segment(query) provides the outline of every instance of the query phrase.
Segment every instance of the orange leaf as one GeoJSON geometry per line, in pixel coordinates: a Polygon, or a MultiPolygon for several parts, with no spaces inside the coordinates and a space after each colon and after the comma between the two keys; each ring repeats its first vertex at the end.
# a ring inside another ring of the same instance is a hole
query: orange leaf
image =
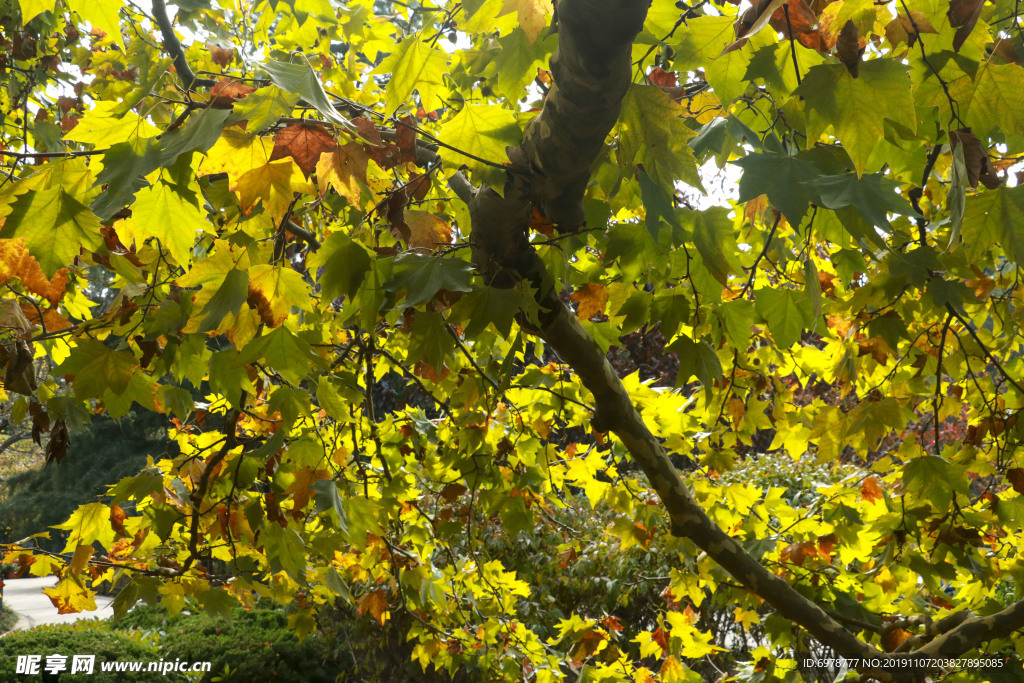
{"type": "Polygon", "coordinates": [[[291,156],[307,178],[316,170],[321,155],[336,149],[339,144],[323,125],[312,123],[303,122],[290,124],[276,133],[274,139],[274,148],[269,160],[272,161],[291,156]]]}
{"type": "Polygon", "coordinates": [[[214,44],[209,44],[208,48],[211,54],[211,60],[217,65],[226,68],[234,59],[234,49],[229,47],[227,48],[223,48],[214,44]]]}
{"type": "Polygon", "coordinates": [[[215,108],[228,108],[232,106],[235,101],[243,98],[256,90],[254,88],[234,79],[224,78],[212,86],[210,90],[211,106],[215,108]]]}
{"type": "Polygon", "coordinates": [[[409,210],[404,212],[404,221],[410,232],[408,247],[417,247],[435,250],[444,245],[450,244],[452,237],[452,229],[450,224],[428,211],[409,210]]]}
{"type": "Polygon", "coordinates": [[[580,320],[588,320],[594,316],[599,315],[603,313],[608,299],[608,294],[605,285],[596,283],[588,283],[577,289],[571,296],[570,299],[578,303],[577,315],[580,320]]]}
{"type": "Polygon", "coordinates": [[[358,616],[368,612],[383,626],[388,617],[388,607],[384,590],[379,590],[368,593],[359,599],[358,616]]]}
{"type": "Polygon", "coordinates": [[[883,491],[881,485],[881,480],[876,476],[872,476],[863,480],[861,487],[861,498],[869,502],[874,502],[883,499],[883,491]]]}
{"type": "Polygon", "coordinates": [[[127,516],[124,510],[116,503],[111,505],[110,510],[110,516],[111,526],[118,535],[128,536],[124,528],[123,524],[127,516]]]}
{"type": "Polygon", "coordinates": [[[64,294],[67,283],[66,269],[59,269],[52,278],[47,279],[36,259],[29,254],[23,236],[11,239],[0,239],[0,284],[4,284],[11,278],[17,277],[28,291],[43,297],[55,307],[64,294]]]}

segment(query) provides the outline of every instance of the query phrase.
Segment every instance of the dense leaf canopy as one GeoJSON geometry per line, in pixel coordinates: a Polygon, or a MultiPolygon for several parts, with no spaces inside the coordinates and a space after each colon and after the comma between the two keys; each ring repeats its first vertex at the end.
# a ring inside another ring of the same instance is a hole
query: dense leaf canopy
{"type": "Polygon", "coordinates": [[[150,6],[106,0],[0,0],[0,262],[3,383],[13,423],[26,421],[55,462],[94,412],[127,419],[142,409],[166,415],[168,448],[61,524],[56,550],[28,539],[7,549],[31,574],[61,576],[50,594],[62,613],[94,608],[94,586],[117,575],[131,578],[116,602],[121,614],[138,600],[224,613],[261,595],[286,605],[295,632],[315,631],[317,609],[341,599],[383,629],[401,626],[422,669],[473,672],[474,680],[697,681],[727,673],[743,680],[811,680],[826,673],[805,658],[844,655],[866,680],[980,679],[965,657],[992,656],[992,678],[1020,675],[1024,512],[1024,286],[1024,194],[1017,171],[1024,148],[1024,34],[1016,0],[763,0],[750,4],[629,0],[349,0],[153,0],[150,6]],[[551,583],[581,567],[639,566],[654,555],[666,560],[664,573],[607,582],[607,601],[584,608],[555,604],[551,583]],[[619,618],[632,599],[661,594],[639,618],[619,618]],[[530,539],[543,539],[545,568],[521,556],[530,539]]]}

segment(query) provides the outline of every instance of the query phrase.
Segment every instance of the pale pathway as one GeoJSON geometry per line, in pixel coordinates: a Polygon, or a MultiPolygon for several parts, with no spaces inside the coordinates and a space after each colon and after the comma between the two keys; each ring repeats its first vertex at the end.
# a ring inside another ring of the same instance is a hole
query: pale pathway
{"type": "Polygon", "coordinates": [[[43,624],[71,623],[81,619],[98,618],[104,619],[113,615],[111,604],[113,598],[99,595],[94,596],[98,610],[71,614],[59,614],[47,595],[41,591],[56,584],[56,577],[9,579],[4,581],[3,596],[3,603],[18,613],[20,618],[14,629],[24,629],[43,624]]]}

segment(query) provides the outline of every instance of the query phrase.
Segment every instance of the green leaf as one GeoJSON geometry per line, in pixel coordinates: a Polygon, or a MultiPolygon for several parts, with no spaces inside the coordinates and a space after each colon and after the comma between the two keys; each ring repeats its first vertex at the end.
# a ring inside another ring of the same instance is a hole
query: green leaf
{"type": "Polygon", "coordinates": [[[760,288],[755,291],[754,299],[756,311],[761,318],[766,321],[777,346],[781,349],[790,347],[800,339],[803,330],[815,323],[813,305],[805,293],[787,289],[760,288]]]}
{"type": "Polygon", "coordinates": [[[809,205],[813,199],[811,192],[804,183],[816,180],[821,175],[812,164],[793,157],[766,153],[761,154],[751,154],[731,162],[744,170],[739,183],[739,191],[737,201],[745,202],[765,194],[771,204],[784,215],[791,225],[799,226],[807,212],[809,205]]]}
{"type": "Polygon", "coordinates": [[[388,114],[393,114],[403,105],[407,103],[414,89],[418,91],[423,108],[428,111],[435,109],[440,105],[439,94],[443,87],[443,77],[447,69],[447,56],[444,51],[430,47],[420,36],[411,36],[400,43],[394,52],[384,59],[374,70],[373,74],[390,74],[385,97],[385,109],[388,114]]]}
{"type": "Polygon", "coordinates": [[[342,295],[353,297],[363,282],[371,266],[371,260],[367,250],[340,231],[329,236],[319,250],[308,258],[309,267],[315,271],[320,268],[324,269],[318,277],[321,289],[321,295],[328,300],[333,300],[342,295]]]}
{"type": "Polygon", "coordinates": [[[517,101],[527,96],[526,87],[537,76],[537,68],[544,68],[546,64],[546,57],[552,53],[557,45],[557,38],[552,35],[545,36],[531,44],[529,38],[521,28],[518,27],[509,34],[498,39],[499,48],[493,51],[493,69],[497,76],[497,92],[513,102],[517,101]]]}
{"type": "Polygon", "coordinates": [[[468,294],[460,298],[453,308],[454,319],[462,323],[464,335],[468,338],[477,337],[483,330],[491,323],[502,337],[509,337],[515,314],[520,310],[522,297],[519,288],[504,289],[485,286],[476,288],[468,294]]]}
{"type": "Polygon", "coordinates": [[[1020,221],[1024,213],[1024,184],[1011,188],[1003,186],[993,190],[982,191],[967,197],[965,204],[965,213],[963,223],[963,239],[967,255],[970,260],[976,260],[996,243],[1001,243],[1005,250],[1017,264],[1024,264],[1024,222],[1020,221]]]}
{"type": "Polygon", "coordinates": [[[226,275],[221,285],[213,296],[206,304],[200,314],[203,318],[197,332],[205,332],[216,329],[227,314],[237,314],[242,305],[246,302],[248,295],[249,277],[247,272],[232,268],[226,275]]]}
{"type": "Polygon", "coordinates": [[[414,318],[409,343],[409,355],[412,360],[423,358],[432,366],[440,372],[447,354],[454,349],[454,342],[441,315],[422,311],[417,311],[414,318]]]}
{"type": "Polygon", "coordinates": [[[314,481],[311,487],[314,492],[314,497],[318,515],[331,509],[335,514],[335,521],[339,529],[343,534],[347,534],[349,522],[342,498],[339,494],[338,486],[335,481],[327,479],[314,481]]]}
{"type": "Polygon", "coordinates": [[[805,99],[808,112],[808,145],[818,140],[822,133],[831,128],[854,162],[857,176],[863,173],[874,149],[885,136],[884,120],[888,119],[915,132],[917,128],[917,117],[906,67],[897,61],[889,59],[873,59],[860,63],[859,77],[854,78],[843,64],[824,64],[811,67],[804,76],[795,94],[805,99]]]}
{"type": "Polygon", "coordinates": [[[706,402],[710,403],[714,381],[721,379],[723,375],[721,363],[712,347],[707,341],[703,340],[696,342],[686,335],[680,335],[666,348],[679,356],[679,366],[675,386],[680,387],[686,384],[690,378],[696,376],[704,387],[706,396],[706,402]]]}
{"type": "MultiPolygon", "coordinates": [[[[192,113],[184,125],[161,136],[160,143],[162,148],[160,165],[166,167],[174,165],[182,154],[190,152],[199,152],[204,153],[214,145],[221,134],[230,110],[207,107],[192,113]]],[[[257,93],[253,93],[242,102],[246,102],[257,93]]]]}
{"type": "MultiPolygon", "coordinates": [[[[484,160],[501,165],[507,161],[506,147],[518,145],[523,137],[514,113],[497,105],[467,105],[454,117],[442,126],[438,137],[445,144],[484,160]]],[[[494,168],[471,157],[456,155],[458,162],[466,165],[483,180],[500,190],[504,182],[504,172],[494,168]]]]}
{"type": "Polygon", "coordinates": [[[952,249],[958,242],[964,219],[966,196],[966,189],[968,185],[968,177],[964,155],[964,144],[957,144],[953,150],[953,161],[951,169],[951,185],[947,194],[947,208],[949,209],[951,230],[947,249],[952,249]]]}
{"type": "Polygon", "coordinates": [[[660,219],[664,219],[672,226],[681,230],[682,228],[676,216],[671,197],[663,188],[653,182],[644,169],[640,168],[637,172],[637,178],[641,191],[641,200],[646,210],[646,225],[653,239],[657,242],[660,229],[660,219]]]}
{"type": "Polygon", "coordinates": [[[892,227],[886,215],[887,212],[903,215],[910,215],[914,213],[908,202],[895,192],[900,185],[881,174],[864,175],[858,178],[854,173],[835,176],[824,176],[804,184],[816,197],[817,203],[829,209],[840,209],[846,207],[853,207],[861,217],[873,225],[891,231],[892,227]]]}
{"type": "Polygon", "coordinates": [[[107,389],[116,394],[121,394],[127,389],[133,374],[141,370],[132,353],[110,349],[99,341],[91,339],[80,339],[68,358],[56,369],[62,374],[75,376],[74,383],[75,394],[80,398],[100,398],[107,389]]]}
{"type": "Polygon", "coordinates": [[[270,333],[252,340],[242,349],[240,362],[251,363],[263,358],[284,378],[294,384],[300,383],[314,366],[326,370],[327,361],[313,353],[311,345],[282,325],[273,329],[270,333]]]}
{"type": "Polygon", "coordinates": [[[271,571],[275,573],[284,570],[299,584],[305,584],[306,560],[306,549],[304,541],[295,529],[290,528],[283,528],[275,521],[267,521],[264,526],[261,537],[271,571]]]}
{"type": "Polygon", "coordinates": [[[714,278],[725,287],[728,283],[728,275],[739,270],[731,264],[730,255],[734,261],[738,249],[732,223],[728,216],[728,210],[722,207],[711,207],[702,211],[687,211],[683,214],[691,226],[693,240],[701,257],[701,263],[714,278]]]}
{"type": "Polygon", "coordinates": [[[913,458],[903,466],[903,480],[908,491],[916,495],[918,499],[930,502],[937,512],[943,513],[947,511],[955,492],[964,492],[966,479],[963,467],[953,464],[938,456],[928,455],[913,458]]]}
{"type": "Polygon", "coordinates": [[[633,84],[623,100],[618,124],[619,138],[618,161],[620,166],[630,168],[635,164],[643,164],[646,171],[659,187],[674,188],[676,182],[681,181],[704,192],[697,169],[696,160],[687,142],[696,133],[685,124],[683,107],[658,87],[633,84]]]}
{"type": "Polygon", "coordinates": [[[106,185],[106,189],[92,201],[91,207],[98,216],[105,221],[131,202],[136,192],[147,184],[142,178],[160,166],[161,160],[160,141],[152,138],[147,138],[115,144],[103,156],[103,168],[97,176],[96,185],[106,185]]]}
{"type": "Polygon", "coordinates": [[[406,292],[405,306],[417,306],[430,300],[441,289],[453,292],[468,292],[472,290],[471,281],[473,267],[470,263],[449,257],[432,256],[406,252],[395,259],[392,277],[384,286],[385,290],[393,293],[406,292]]]}
{"type": "Polygon", "coordinates": [[[188,266],[197,231],[204,229],[207,224],[205,214],[192,199],[193,195],[177,185],[164,181],[160,181],[139,191],[132,212],[128,228],[139,244],[150,238],[156,238],[178,265],[188,266]]]}
{"type": "Polygon", "coordinates": [[[299,95],[288,92],[274,85],[270,85],[259,89],[255,92],[251,93],[234,105],[227,123],[232,124],[242,121],[248,121],[246,129],[254,133],[264,130],[272,123],[291,112],[300,99],[299,95]]]}
{"type": "Polygon", "coordinates": [[[0,232],[0,238],[24,237],[29,251],[38,262],[47,277],[52,277],[56,271],[72,263],[82,247],[91,250],[98,248],[102,241],[100,234],[100,222],[90,209],[65,192],[61,187],[53,187],[46,190],[26,192],[17,199],[0,232]]]}
{"type": "Polygon", "coordinates": [[[339,113],[325,91],[319,79],[308,63],[304,59],[299,63],[291,63],[269,60],[261,65],[262,69],[268,74],[273,83],[284,90],[297,95],[316,108],[328,121],[345,127],[351,130],[355,130],[351,122],[339,113]]]}

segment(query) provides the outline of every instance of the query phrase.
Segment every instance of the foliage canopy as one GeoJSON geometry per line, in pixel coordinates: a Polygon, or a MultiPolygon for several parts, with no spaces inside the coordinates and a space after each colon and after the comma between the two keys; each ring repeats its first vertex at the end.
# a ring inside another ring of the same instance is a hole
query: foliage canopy
{"type": "Polygon", "coordinates": [[[0,94],[0,266],[5,386],[14,422],[26,420],[55,462],[95,411],[122,418],[135,406],[167,416],[171,448],[66,520],[63,553],[12,545],[5,559],[62,579],[50,593],[61,612],[93,608],[92,586],[119,573],[131,577],[117,610],[143,599],[177,611],[194,601],[215,615],[261,596],[289,605],[292,630],[311,632],[317,607],[341,598],[381,625],[401,621],[420,665],[502,680],[700,680],[708,665],[747,680],[813,678],[802,657],[829,652],[858,660],[861,675],[889,682],[950,673],[941,659],[988,652],[1019,671],[1024,611],[1021,329],[1024,325],[1024,192],[1015,174],[1024,146],[1024,46],[1016,1],[759,0],[754,6],[653,0],[513,0],[380,2],[181,0],[174,11],[107,0],[2,0],[0,25],[6,86],[0,94]],[[539,628],[550,608],[515,551],[525,537],[551,539],[564,572],[588,555],[668,554],[668,576],[636,576],[665,598],[644,620],[621,622],[614,593],[607,614],[572,612],[539,628]],[[679,360],[662,388],[610,359],[638,336],[679,360]],[[773,474],[814,460],[828,475],[794,491],[789,477],[730,476],[771,453],[773,474]],[[566,525],[562,511],[583,504],[608,526],[566,525]],[[720,207],[700,195],[721,196],[738,177],[738,193],[720,207]],[[731,613],[727,631],[710,628],[712,611],[731,613]],[[736,631],[756,634],[753,647],[732,649],[736,631]]]}

